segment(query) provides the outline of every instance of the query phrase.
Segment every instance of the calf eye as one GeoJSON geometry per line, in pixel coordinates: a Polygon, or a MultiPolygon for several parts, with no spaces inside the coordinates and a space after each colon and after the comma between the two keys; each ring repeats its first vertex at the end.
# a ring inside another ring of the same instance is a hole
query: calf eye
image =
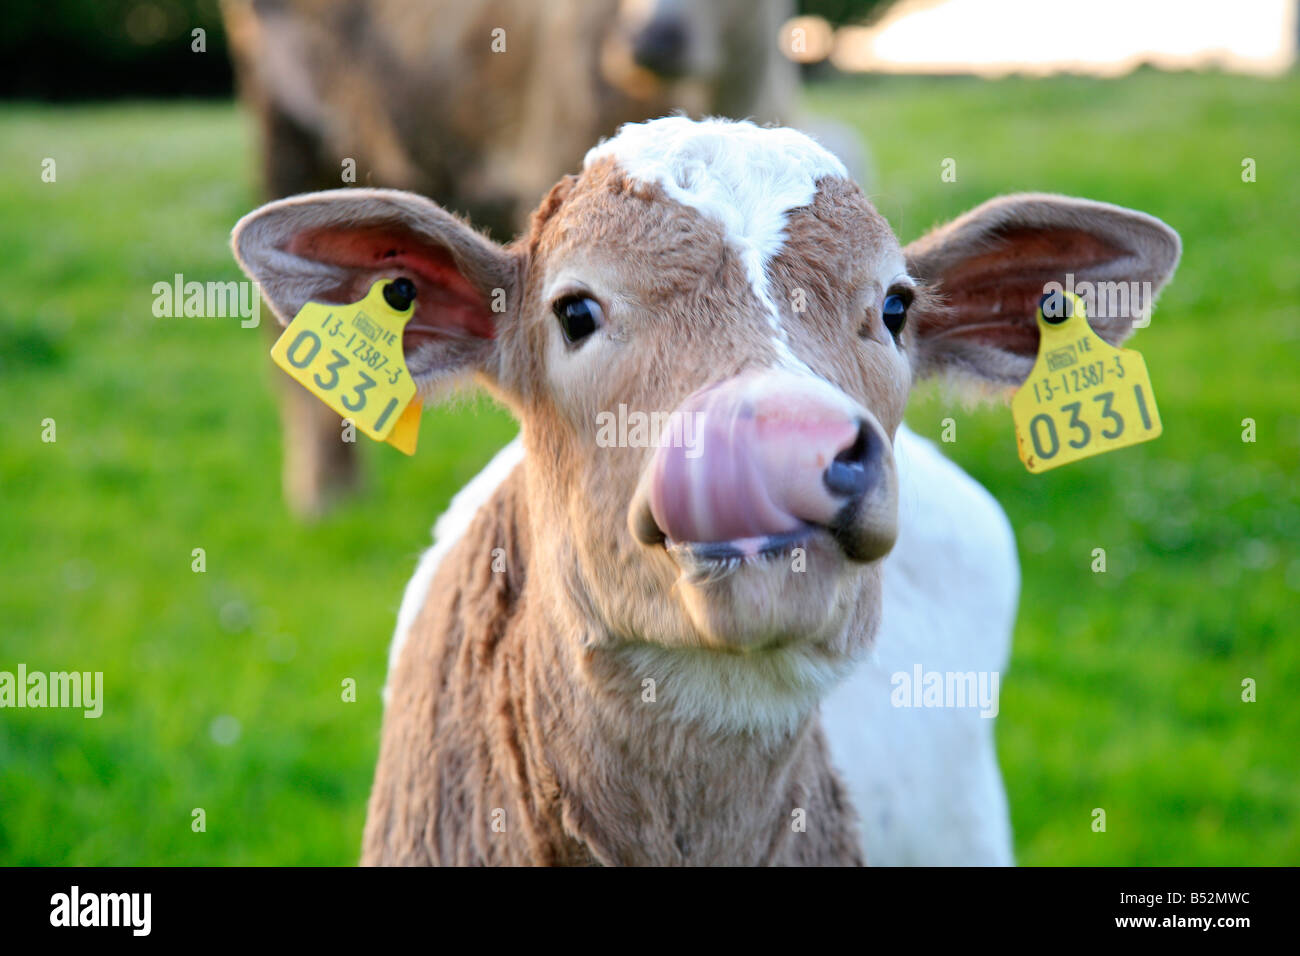
{"type": "Polygon", "coordinates": [[[882,318],[885,325],[896,339],[900,335],[905,325],[907,309],[910,304],[910,297],[900,293],[891,293],[885,299],[882,310],[882,318]]]}
{"type": "Polygon", "coordinates": [[[590,335],[603,324],[603,314],[599,303],[587,296],[571,295],[558,299],[552,308],[569,343],[576,344],[590,335]]]}

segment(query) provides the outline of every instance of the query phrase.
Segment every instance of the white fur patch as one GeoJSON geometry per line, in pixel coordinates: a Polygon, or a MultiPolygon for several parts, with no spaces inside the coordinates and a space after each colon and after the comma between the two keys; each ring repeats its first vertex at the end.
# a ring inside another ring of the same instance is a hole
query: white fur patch
{"type": "Polygon", "coordinates": [[[1005,678],[1018,602],[1019,568],[1014,536],[1004,511],[987,491],[937,449],[903,425],[893,441],[899,480],[899,536],[883,567],[882,623],[872,651],[821,703],[822,719],[833,760],[859,813],[864,850],[871,865],[1006,865],[1014,862],[1009,815],[994,742],[995,720],[982,717],[976,708],[899,708],[891,700],[893,675],[921,666],[927,672],[997,672],[1005,678]]]}
{"type": "Polygon", "coordinates": [[[721,224],[740,257],[754,292],[772,326],[778,357],[786,364],[807,371],[807,366],[791,352],[776,303],[772,300],[767,266],[784,245],[786,217],[791,210],[811,204],[820,178],[849,176],[842,162],[806,134],[787,128],[765,128],[746,121],[708,119],[697,122],[684,117],[667,117],[645,123],[624,125],[616,136],[591,149],[585,157],[584,168],[604,158],[612,156],[629,176],[645,183],[658,183],[673,200],[695,209],[721,224]]]}
{"type": "MultiPolygon", "coordinates": [[[[388,670],[390,676],[394,671],[411,629],[426,599],[430,584],[442,560],[468,529],[480,507],[486,503],[524,457],[523,441],[517,437],[509,443],[463,488],[453,497],[447,511],[438,518],[433,527],[434,544],[421,555],[414,575],[406,587],[399,610],[396,628],[390,644],[388,670]]],[[[387,704],[389,689],[385,686],[384,699],[387,704]]]]}

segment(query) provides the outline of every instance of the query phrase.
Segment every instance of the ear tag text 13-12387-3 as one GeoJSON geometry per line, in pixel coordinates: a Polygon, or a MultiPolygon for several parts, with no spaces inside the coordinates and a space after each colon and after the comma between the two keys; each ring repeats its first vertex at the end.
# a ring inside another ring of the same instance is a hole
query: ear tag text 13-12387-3
{"type": "Polygon", "coordinates": [[[1114,347],[1100,338],[1088,323],[1083,301],[1071,292],[1056,292],[1044,297],[1036,316],[1041,338],[1034,368],[1011,402],[1019,456],[1029,471],[1037,473],[1102,453],[1154,439],[1161,434],[1162,427],[1146,366],[1140,352],[1114,347]]]}
{"type": "Polygon", "coordinates": [[[421,405],[404,357],[402,339],[404,327],[414,313],[415,285],[409,278],[376,281],[361,301],[344,305],[308,302],[301,308],[270,351],[276,364],[343,418],[352,420],[357,428],[376,441],[387,442],[410,456],[415,453],[421,405]]]}

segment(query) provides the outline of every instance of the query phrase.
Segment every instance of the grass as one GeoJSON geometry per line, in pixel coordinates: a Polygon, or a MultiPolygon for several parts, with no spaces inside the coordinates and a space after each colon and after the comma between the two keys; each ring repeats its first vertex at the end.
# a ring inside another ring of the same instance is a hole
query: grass
{"type": "MultiPolygon", "coordinates": [[[[0,864],[346,864],[355,862],[378,738],[386,647],[398,601],[433,518],[514,430],[507,416],[483,402],[426,413],[417,457],[366,447],[369,493],[312,528],[290,521],[279,502],[277,417],[263,333],[228,319],[154,319],[152,285],[179,273],[201,281],[239,278],[225,243],[234,219],[256,204],[249,129],[232,105],[135,104],[76,109],[7,105],[0,120],[0,403],[0,669],[104,671],[106,703],[98,721],[64,710],[0,711],[0,864]],[[57,160],[57,182],[40,181],[43,158],[57,160]],[[40,440],[45,418],[55,419],[57,442],[40,440]],[[204,548],[206,572],[193,572],[193,548],[204,548]],[[356,681],[356,703],[342,700],[345,680],[356,681]]],[[[1182,232],[1186,255],[1151,324],[1134,342],[1148,361],[1166,429],[1160,440],[1034,477],[1017,462],[1008,409],[967,406],[934,387],[919,392],[908,420],[937,440],[944,417],[956,419],[958,440],[944,449],[1001,499],[1018,531],[1024,580],[1012,669],[1005,679],[998,736],[1022,864],[1243,864],[1300,862],[1296,613],[1300,597],[1299,425],[1294,386],[1299,279],[1292,237],[1300,203],[1288,171],[1299,146],[1300,83],[1143,72],[1122,81],[853,80],[814,88],[810,106],[860,128],[874,151],[876,203],[905,240],[997,193],[1031,189],[1079,194],[1151,211],[1182,232]],[[1241,182],[1242,157],[1257,160],[1258,182],[1241,182]],[[1090,571],[1095,547],[1107,549],[1107,573],[1090,571]],[[943,159],[956,159],[957,182],[940,181],[943,159]],[[1242,679],[1257,681],[1257,702],[1242,703],[1242,679]],[[1241,442],[1243,418],[1255,420],[1258,441],[1241,442]],[[1093,808],[1107,811],[1106,833],[1092,832],[1093,808]]]]}

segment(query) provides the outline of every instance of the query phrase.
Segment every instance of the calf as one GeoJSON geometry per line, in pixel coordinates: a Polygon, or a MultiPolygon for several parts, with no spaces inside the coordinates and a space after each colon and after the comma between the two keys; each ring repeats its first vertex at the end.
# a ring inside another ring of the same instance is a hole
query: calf
{"type": "MultiPolygon", "coordinates": [[[[913,378],[942,373],[1003,387],[1024,381],[1037,351],[1036,303],[1046,284],[1064,277],[1166,283],[1181,252],[1176,234],[1155,218],[1111,205],[1050,195],[1003,196],[903,248],[836,158],[801,133],[742,123],[671,118],[628,127],[588,153],[581,172],[552,187],[520,240],[498,247],[426,199],[395,191],[339,190],[270,203],[236,225],[235,255],[285,321],[307,301],[354,302],[379,278],[409,277],[419,292],[403,341],[409,366],[426,396],[472,374],[518,416],[522,436],[464,494],[404,601],[362,857],[365,864],[857,864],[877,845],[888,862],[932,862],[951,846],[950,862],[1008,862],[1005,811],[988,728],[890,708],[880,669],[921,660],[978,660],[1000,669],[1005,647],[958,648],[965,633],[1001,634],[1015,606],[1011,533],[985,494],[899,425],[913,378]],[[693,422],[695,441],[599,441],[603,414],[622,406],[693,422]],[[933,604],[947,602],[989,619],[956,629],[933,604]],[[885,617],[894,634],[885,660],[862,662],[885,617]],[[945,580],[942,575],[981,564],[969,548],[987,548],[989,578],[945,580]],[[974,522],[977,536],[951,535],[954,524],[974,522]],[[950,496],[936,509],[927,482],[950,496]]],[[[1129,318],[1094,319],[1101,336],[1116,343],[1132,332],[1129,318]]]]}

